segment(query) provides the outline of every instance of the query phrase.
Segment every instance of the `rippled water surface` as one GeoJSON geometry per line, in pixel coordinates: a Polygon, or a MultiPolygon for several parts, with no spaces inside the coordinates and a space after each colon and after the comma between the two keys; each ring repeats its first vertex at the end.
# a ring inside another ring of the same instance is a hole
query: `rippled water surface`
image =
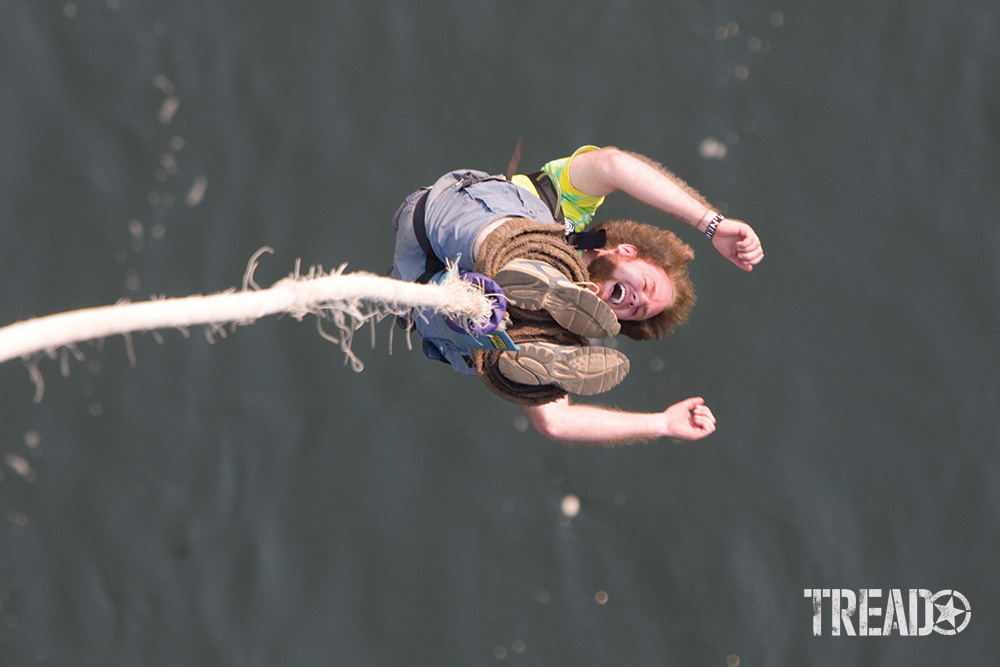
{"type": "Polygon", "coordinates": [[[269,245],[255,279],[272,284],[301,263],[384,273],[391,256],[390,218],[404,195],[455,167],[503,171],[518,136],[525,138],[522,166],[537,166],[587,143],[624,146],[663,162],[730,214],[755,225],[768,256],[751,275],[732,268],[696,233],[639,204],[613,196],[600,212],[673,226],[699,253],[692,269],[700,300],[686,326],[660,343],[621,342],[634,368],[628,380],[600,400],[627,410],[654,411],[691,395],[704,396],[719,418],[719,431],[698,444],[662,443],[583,451],[552,444],[532,431],[517,408],[422,356],[384,322],[354,343],[366,369],[357,375],[308,322],[273,317],[209,342],[200,330],[110,339],[37,364],[46,389],[38,405],[29,370],[18,361],[0,365],[0,662],[4,665],[985,665],[1000,651],[1000,463],[1000,298],[1000,80],[1000,8],[992,0],[849,2],[226,3],[89,1],[4,3],[0,16],[0,324],[81,307],[238,288],[249,257],[269,245]],[[832,636],[829,598],[821,598],[821,637],[814,636],[810,588],[873,592],[869,626],[882,628],[894,590],[960,591],[973,611],[961,633],[879,637],[832,636]]]}

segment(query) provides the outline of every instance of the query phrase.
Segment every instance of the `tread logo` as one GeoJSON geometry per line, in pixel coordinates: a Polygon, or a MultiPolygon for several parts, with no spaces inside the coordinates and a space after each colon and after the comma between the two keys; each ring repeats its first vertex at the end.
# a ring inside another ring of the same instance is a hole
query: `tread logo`
{"type": "Polygon", "coordinates": [[[967,598],[956,590],[948,589],[933,593],[924,589],[909,589],[906,596],[901,589],[889,589],[882,607],[882,589],[861,589],[856,592],[850,589],[804,589],[804,597],[811,598],[813,614],[813,636],[823,635],[824,618],[828,619],[830,636],[888,636],[895,634],[902,636],[925,636],[934,632],[944,635],[956,635],[966,628],[971,618],[971,607],[967,598]]]}

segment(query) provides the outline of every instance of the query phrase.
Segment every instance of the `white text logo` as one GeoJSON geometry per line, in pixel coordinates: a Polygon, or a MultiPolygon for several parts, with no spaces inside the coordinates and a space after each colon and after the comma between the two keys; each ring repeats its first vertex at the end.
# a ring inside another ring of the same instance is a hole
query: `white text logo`
{"type": "Polygon", "coordinates": [[[943,590],[936,593],[923,589],[911,589],[906,592],[899,589],[889,589],[883,601],[881,589],[861,589],[856,592],[850,589],[804,589],[804,597],[812,599],[813,621],[813,636],[823,635],[824,618],[832,636],[888,636],[894,634],[902,636],[926,636],[933,632],[945,635],[954,635],[965,629],[971,618],[971,609],[968,599],[957,590],[943,590]]]}

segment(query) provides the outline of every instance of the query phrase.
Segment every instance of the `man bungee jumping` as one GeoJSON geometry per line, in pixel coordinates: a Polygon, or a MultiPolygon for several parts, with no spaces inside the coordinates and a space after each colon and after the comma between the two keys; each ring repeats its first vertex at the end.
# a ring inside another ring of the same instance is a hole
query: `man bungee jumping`
{"type": "Polygon", "coordinates": [[[628,372],[628,359],[616,349],[592,344],[592,340],[623,333],[636,340],[659,338],[684,321],[696,299],[686,266],[695,253],[670,231],[630,221],[608,221],[586,231],[607,194],[619,190],[699,229],[725,258],[747,272],[763,258],[762,246],[754,230],[742,221],[726,218],[687,184],[650,159],[612,147],[583,146],[568,157],[548,162],[538,173],[495,176],[476,170],[454,170],[407,197],[392,220],[397,239],[390,276],[412,282],[438,282],[448,273],[458,273],[495,295],[496,314],[488,325],[472,326],[421,312],[412,313],[409,322],[422,336],[424,353],[484,382],[494,393],[523,406],[534,428],[551,439],[581,443],[633,442],[661,437],[695,440],[715,431],[715,417],[701,398],[688,398],[658,413],[629,413],[570,402],[568,394],[594,395],[618,385],[628,372]]]}

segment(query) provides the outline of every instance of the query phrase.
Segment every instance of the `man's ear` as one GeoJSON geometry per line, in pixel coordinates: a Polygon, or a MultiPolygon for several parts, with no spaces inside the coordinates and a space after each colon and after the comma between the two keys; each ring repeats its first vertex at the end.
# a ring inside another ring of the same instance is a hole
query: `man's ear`
{"type": "Polygon", "coordinates": [[[616,253],[626,256],[636,256],[638,253],[637,249],[634,245],[625,243],[620,243],[616,248],[616,253]]]}

